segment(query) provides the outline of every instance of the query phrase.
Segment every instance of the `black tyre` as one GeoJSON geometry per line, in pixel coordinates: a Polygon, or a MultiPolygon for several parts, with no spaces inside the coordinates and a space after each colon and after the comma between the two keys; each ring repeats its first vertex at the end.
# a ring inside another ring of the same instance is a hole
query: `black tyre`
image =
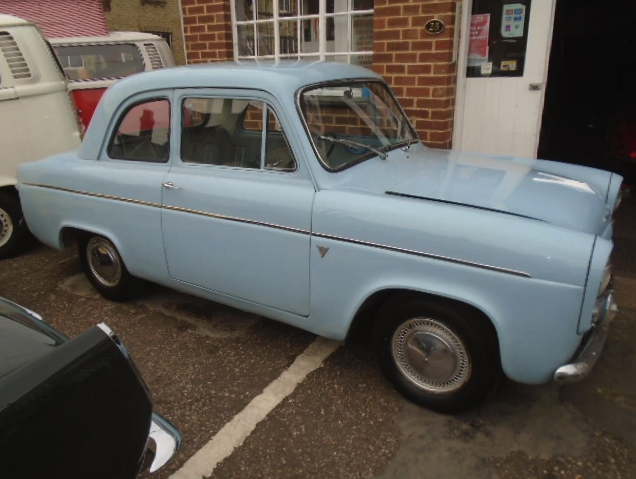
{"type": "Polygon", "coordinates": [[[19,253],[26,247],[29,237],[29,232],[25,222],[20,204],[18,200],[13,195],[2,192],[0,194],[0,259],[4,259],[15,255],[19,253]]]}
{"type": "Polygon", "coordinates": [[[471,409],[480,404],[494,392],[501,377],[501,366],[497,339],[493,326],[484,318],[467,307],[410,295],[400,295],[391,299],[381,308],[375,321],[373,334],[376,351],[382,371],[397,390],[408,399],[417,404],[442,413],[457,413],[471,409]]]}
{"type": "Polygon", "coordinates": [[[107,299],[115,301],[127,301],[138,295],[141,291],[142,281],[136,278],[129,273],[115,245],[108,239],[102,236],[90,234],[80,236],[78,243],[80,259],[87,278],[98,292],[107,299]]]}

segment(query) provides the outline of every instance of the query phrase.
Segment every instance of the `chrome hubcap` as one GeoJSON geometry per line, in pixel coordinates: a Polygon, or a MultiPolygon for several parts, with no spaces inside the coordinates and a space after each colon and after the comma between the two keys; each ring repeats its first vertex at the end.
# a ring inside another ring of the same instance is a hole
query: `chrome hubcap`
{"type": "Polygon", "coordinates": [[[463,387],[469,379],[471,371],[470,359],[464,344],[456,334],[442,323],[430,318],[413,318],[401,324],[392,336],[392,356],[402,374],[416,386],[430,393],[441,395],[454,393],[463,387]]]}
{"type": "Polygon", "coordinates": [[[12,235],[14,229],[12,220],[8,213],[0,207],[0,247],[4,246],[8,242],[12,235]]]}
{"type": "Polygon", "coordinates": [[[89,267],[94,277],[103,285],[109,287],[113,287],[117,286],[121,278],[122,268],[122,262],[113,244],[109,241],[103,238],[92,238],[87,245],[86,250],[89,267]]]}

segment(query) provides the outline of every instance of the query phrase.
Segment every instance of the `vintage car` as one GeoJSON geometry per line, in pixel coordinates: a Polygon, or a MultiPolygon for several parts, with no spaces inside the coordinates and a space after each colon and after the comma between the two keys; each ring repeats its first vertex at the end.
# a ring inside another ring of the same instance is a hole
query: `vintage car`
{"type": "Polygon", "coordinates": [[[71,340],[44,322],[40,315],[0,297],[0,459],[3,477],[23,478],[50,477],[72,479],[88,478],[123,479],[136,477],[140,469],[148,467],[153,473],[167,463],[181,445],[181,435],[165,418],[153,412],[150,393],[127,350],[110,328],[102,323],[71,340]]]}
{"type": "Polygon", "coordinates": [[[103,97],[80,149],[19,167],[19,190],[29,229],[43,242],[60,250],[77,240],[84,269],[93,286],[106,298],[125,301],[137,292],[141,281],[154,282],[293,325],[339,341],[357,326],[371,326],[381,368],[393,385],[410,400],[438,411],[457,412],[477,405],[494,391],[502,372],[515,381],[530,384],[573,381],[586,376],[599,356],[616,306],[611,285],[612,222],[622,178],[618,175],[594,169],[545,161],[487,156],[431,149],[424,146],[389,88],[379,75],[360,67],[338,63],[281,62],[276,64],[222,63],[142,73],[117,82],[103,97]]]}

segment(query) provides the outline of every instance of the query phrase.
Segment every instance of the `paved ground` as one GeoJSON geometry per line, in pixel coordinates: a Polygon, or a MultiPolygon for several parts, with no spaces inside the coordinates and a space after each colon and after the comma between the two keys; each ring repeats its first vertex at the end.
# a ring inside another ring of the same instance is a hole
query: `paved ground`
{"type": "MultiPolygon", "coordinates": [[[[556,386],[528,387],[508,382],[488,404],[475,411],[458,416],[439,415],[409,404],[394,392],[379,373],[369,347],[369,339],[363,332],[340,346],[259,423],[243,444],[215,468],[213,478],[436,478],[566,478],[579,479],[636,477],[636,277],[626,274],[615,279],[622,310],[613,324],[608,345],[594,375],[583,383],[560,388],[556,386]]],[[[75,251],[59,252],[37,245],[26,255],[0,263],[0,295],[42,313],[52,325],[73,337],[100,321],[106,321],[125,342],[153,392],[157,409],[175,423],[184,435],[184,446],[174,461],[156,478],[168,478],[280,375],[316,340],[315,335],[213,303],[157,288],[143,298],[128,304],[110,303],[97,295],[84,278],[75,251]]],[[[622,235],[636,216],[633,201],[626,201],[618,229],[622,235]]]]}

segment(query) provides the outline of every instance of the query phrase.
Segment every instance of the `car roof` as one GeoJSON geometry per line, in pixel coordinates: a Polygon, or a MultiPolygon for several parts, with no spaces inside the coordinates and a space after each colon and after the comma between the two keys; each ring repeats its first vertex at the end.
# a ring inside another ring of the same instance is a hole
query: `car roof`
{"type": "Polygon", "coordinates": [[[79,152],[80,158],[93,159],[97,157],[103,141],[103,136],[110,120],[121,103],[132,96],[143,92],[184,88],[224,88],[262,90],[271,94],[286,105],[292,105],[297,91],[304,86],[332,81],[356,79],[381,80],[381,76],[363,67],[342,63],[304,60],[271,62],[254,61],[240,62],[218,62],[157,70],[132,75],[116,82],[105,93],[96,110],[79,152]]]}
{"type": "Polygon", "coordinates": [[[16,16],[5,14],[0,14],[0,26],[5,27],[17,25],[27,25],[32,24],[32,22],[16,16]]]}
{"type": "Polygon", "coordinates": [[[88,36],[66,37],[50,38],[49,43],[56,45],[65,45],[107,43],[112,43],[136,41],[152,41],[161,40],[160,36],[148,33],[127,31],[119,31],[117,32],[110,32],[108,36],[88,36]]]}

